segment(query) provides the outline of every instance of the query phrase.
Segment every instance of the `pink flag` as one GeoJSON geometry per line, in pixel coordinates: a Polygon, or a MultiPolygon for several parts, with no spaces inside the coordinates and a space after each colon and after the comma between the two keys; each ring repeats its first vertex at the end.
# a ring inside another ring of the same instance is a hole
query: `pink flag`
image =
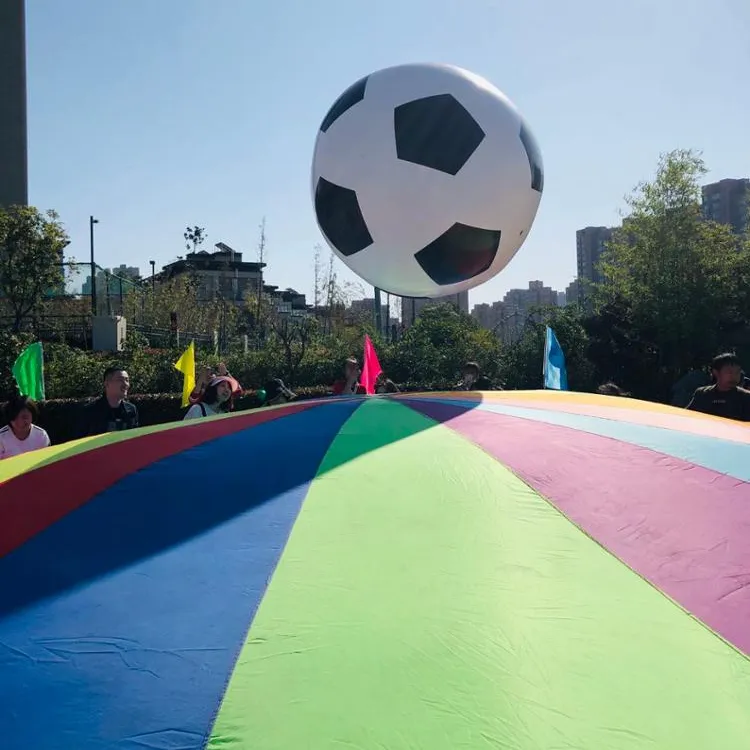
{"type": "Polygon", "coordinates": [[[371,395],[375,394],[375,384],[379,375],[383,372],[375,350],[369,335],[365,335],[363,365],[360,382],[365,389],[366,394],[371,395]]]}

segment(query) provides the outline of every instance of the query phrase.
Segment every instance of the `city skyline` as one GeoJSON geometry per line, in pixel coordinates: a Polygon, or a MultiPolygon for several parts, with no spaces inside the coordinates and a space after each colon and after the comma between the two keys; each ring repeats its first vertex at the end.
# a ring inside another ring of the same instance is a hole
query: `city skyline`
{"type": "MultiPolygon", "coordinates": [[[[463,312],[470,313],[483,327],[497,331],[501,338],[509,340],[520,334],[531,308],[552,305],[562,306],[576,302],[584,303],[583,293],[587,283],[600,283],[602,278],[598,265],[607,243],[613,236],[616,226],[587,226],[576,231],[576,277],[561,290],[545,285],[542,280],[530,280],[526,288],[514,288],[507,290],[502,299],[489,302],[470,303],[470,291],[437,299],[398,297],[400,322],[406,325],[412,325],[423,308],[430,303],[450,302],[463,312]]],[[[745,231],[750,214],[750,178],[726,178],[702,186],[703,212],[707,219],[730,225],[736,234],[745,231]]],[[[374,315],[376,298],[366,295],[362,297],[350,299],[346,308],[359,316],[374,315]]],[[[214,245],[219,254],[228,254],[242,265],[258,265],[253,263],[241,264],[242,254],[221,241],[214,245]]],[[[123,265],[112,269],[112,273],[131,278],[140,274],[139,268],[123,265]]],[[[384,303],[381,307],[381,320],[397,321],[384,303]]],[[[90,293],[90,275],[82,285],[82,294],[90,293]]],[[[178,260],[160,269],[159,274],[171,267],[178,266],[185,261],[178,260]]],[[[207,252],[201,251],[198,255],[207,256],[207,252]]],[[[303,300],[307,293],[300,293],[303,300]]]]}
{"type": "MultiPolygon", "coordinates": [[[[587,226],[576,231],[576,245],[577,276],[566,286],[565,291],[557,291],[538,280],[530,281],[527,289],[510,289],[502,299],[491,303],[478,303],[472,307],[472,315],[484,328],[495,329],[499,327],[504,337],[517,335],[531,308],[548,305],[562,306],[573,303],[586,303],[585,294],[586,285],[600,283],[604,280],[599,267],[602,255],[618,226],[587,226]],[[505,324],[511,317],[515,325],[505,324]]],[[[741,234],[747,230],[750,219],[750,178],[725,178],[716,182],[704,184],[701,189],[703,214],[707,219],[728,225],[735,234],[741,234]]]]}
{"type": "MultiPolygon", "coordinates": [[[[309,169],[313,138],[323,114],[343,88],[363,74],[410,58],[452,62],[486,76],[512,97],[537,133],[549,178],[539,214],[525,245],[501,274],[472,292],[472,302],[488,302],[525,283],[543,266],[547,282],[562,290],[577,273],[569,242],[576,229],[591,223],[613,225],[629,188],[652,175],[659,154],[675,147],[703,147],[710,180],[750,173],[743,123],[750,117],[750,103],[735,98],[747,65],[743,31],[750,22],[750,11],[742,3],[723,16],[670,0],[653,9],[647,29],[625,5],[578,0],[570,6],[546,8],[542,25],[532,5],[500,7],[488,4],[468,11],[451,0],[387,0],[377,11],[328,0],[289,15],[276,6],[217,5],[171,0],[148,6],[148,25],[134,9],[76,0],[64,4],[43,0],[27,4],[30,198],[34,206],[57,209],[71,234],[70,254],[80,260],[88,255],[88,216],[95,214],[97,260],[102,266],[168,264],[179,254],[183,226],[197,223],[234,246],[247,250],[256,244],[259,220],[267,216],[269,263],[288,274],[285,283],[311,293],[312,246],[320,241],[309,196],[309,169]],[[319,40],[332,35],[326,17],[338,18],[337,46],[331,56],[319,55],[319,40]],[[299,68],[282,52],[291,46],[312,64],[299,68]],[[726,73],[718,78],[700,62],[708,55],[726,73]],[[499,45],[492,28],[503,28],[503,43],[499,45]]],[[[356,277],[338,263],[341,280],[356,281],[356,277]]]]}

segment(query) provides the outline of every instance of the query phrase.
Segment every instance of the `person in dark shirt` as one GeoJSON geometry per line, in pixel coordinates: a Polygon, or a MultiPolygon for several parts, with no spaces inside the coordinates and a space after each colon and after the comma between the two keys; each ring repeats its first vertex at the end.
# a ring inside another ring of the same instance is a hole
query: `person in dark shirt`
{"type": "Polygon", "coordinates": [[[482,375],[479,365],[475,362],[467,362],[463,369],[463,377],[461,382],[457,384],[455,390],[474,391],[486,391],[495,390],[491,381],[486,377],[482,375]]]}
{"type": "Polygon", "coordinates": [[[265,384],[264,388],[266,395],[265,405],[270,406],[282,405],[295,399],[298,396],[286,386],[282,379],[278,378],[273,378],[265,384]]]}
{"type": "Polygon", "coordinates": [[[126,400],[128,395],[130,384],[129,375],[124,369],[117,367],[110,367],[104,371],[104,395],[84,407],[77,437],[84,437],[137,428],[139,424],[138,412],[136,406],[126,400]]]}
{"type": "Polygon", "coordinates": [[[399,393],[400,391],[396,384],[391,380],[386,377],[385,373],[381,373],[376,380],[375,389],[376,394],[382,394],[399,393]]]}
{"type": "Polygon", "coordinates": [[[602,383],[597,389],[597,394],[604,395],[622,397],[630,397],[629,393],[625,391],[619,386],[613,382],[602,383]]]}
{"type": "Polygon", "coordinates": [[[742,380],[742,370],[738,357],[734,354],[726,353],[718,356],[712,361],[711,369],[714,380],[714,385],[698,388],[695,392],[692,399],[688,405],[687,409],[719,417],[741,421],[750,422],[750,391],[740,387],[742,380]]]}

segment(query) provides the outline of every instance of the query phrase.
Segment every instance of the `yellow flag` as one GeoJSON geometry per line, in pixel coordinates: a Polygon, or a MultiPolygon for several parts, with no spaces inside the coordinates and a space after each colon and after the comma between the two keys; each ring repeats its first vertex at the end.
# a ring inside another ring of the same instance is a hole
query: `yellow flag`
{"type": "Polygon", "coordinates": [[[188,406],[190,402],[189,398],[195,387],[196,382],[195,371],[195,349],[194,342],[191,342],[189,346],[174,365],[175,369],[183,374],[182,408],[188,406]]]}

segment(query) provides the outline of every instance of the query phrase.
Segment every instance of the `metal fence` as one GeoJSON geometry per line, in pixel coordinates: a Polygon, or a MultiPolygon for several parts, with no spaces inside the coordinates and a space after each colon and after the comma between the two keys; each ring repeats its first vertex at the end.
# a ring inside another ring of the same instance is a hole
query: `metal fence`
{"type": "Polygon", "coordinates": [[[151,290],[150,282],[131,277],[120,275],[96,264],[93,284],[91,274],[91,265],[87,263],[64,263],[63,268],[63,281],[59,288],[50,291],[46,296],[48,300],[63,299],[80,300],[87,303],[86,308],[89,313],[95,312],[96,315],[125,315],[127,305],[136,311],[140,308],[145,309],[146,294],[151,290]],[[93,298],[96,302],[95,307],[92,303],[93,298]]]}
{"type": "MultiPolygon", "coordinates": [[[[216,347],[217,334],[213,332],[190,332],[154,327],[147,317],[149,296],[153,293],[152,282],[120,275],[96,265],[95,281],[92,286],[90,264],[65,263],[62,268],[63,278],[60,284],[49,290],[44,296],[44,302],[35,313],[22,321],[22,329],[33,333],[38,340],[59,342],[90,349],[92,342],[92,316],[123,316],[127,318],[128,330],[140,333],[153,348],[166,348],[179,345],[184,341],[195,340],[196,344],[205,347],[216,347]]],[[[0,311],[0,327],[7,329],[16,324],[8,309],[0,311]]]]}
{"type": "Polygon", "coordinates": [[[220,347],[219,332],[205,333],[199,333],[171,330],[138,325],[131,325],[128,321],[128,331],[135,331],[146,339],[152,348],[169,348],[186,346],[189,342],[194,341],[196,346],[203,348],[216,349],[220,347]]]}
{"type": "MultiPolygon", "coordinates": [[[[34,333],[35,338],[42,341],[54,341],[82,348],[89,348],[92,342],[91,333],[91,315],[64,314],[40,314],[23,321],[22,330],[34,333]]],[[[0,315],[0,329],[10,329],[16,321],[12,316],[0,315]]]]}

